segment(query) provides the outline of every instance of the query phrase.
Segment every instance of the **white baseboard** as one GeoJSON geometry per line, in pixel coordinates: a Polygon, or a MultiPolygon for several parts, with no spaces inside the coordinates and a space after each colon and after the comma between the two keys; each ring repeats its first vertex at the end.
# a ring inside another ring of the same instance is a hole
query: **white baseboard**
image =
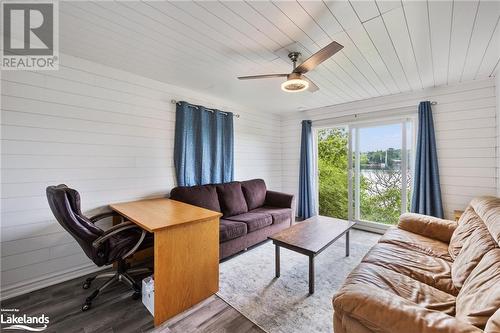
{"type": "Polygon", "coordinates": [[[92,273],[103,270],[108,268],[109,266],[98,267],[94,264],[89,264],[83,266],[53,273],[44,275],[38,278],[20,282],[15,284],[2,287],[0,291],[0,299],[4,300],[50,286],[92,273]]]}

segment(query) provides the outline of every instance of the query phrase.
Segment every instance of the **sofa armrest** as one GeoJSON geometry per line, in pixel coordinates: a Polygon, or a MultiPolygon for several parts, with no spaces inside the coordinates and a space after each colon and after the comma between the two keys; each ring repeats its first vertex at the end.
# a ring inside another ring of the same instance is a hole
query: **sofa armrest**
{"type": "Polygon", "coordinates": [[[412,213],[406,213],[401,215],[398,224],[398,228],[408,231],[448,243],[449,243],[452,235],[458,224],[454,221],[442,219],[430,216],[412,213]]]}
{"type": "Polygon", "coordinates": [[[467,323],[460,321],[453,317],[442,312],[427,309],[394,294],[379,288],[354,285],[352,286],[344,286],[334,299],[333,303],[335,314],[342,316],[347,316],[357,321],[370,330],[374,332],[399,333],[403,332],[408,333],[467,333],[484,332],[480,329],[467,323]]]}
{"type": "Polygon", "coordinates": [[[264,204],[270,206],[284,208],[293,208],[294,204],[294,195],[280,192],[272,191],[268,190],[266,193],[265,202],[264,204]]]}

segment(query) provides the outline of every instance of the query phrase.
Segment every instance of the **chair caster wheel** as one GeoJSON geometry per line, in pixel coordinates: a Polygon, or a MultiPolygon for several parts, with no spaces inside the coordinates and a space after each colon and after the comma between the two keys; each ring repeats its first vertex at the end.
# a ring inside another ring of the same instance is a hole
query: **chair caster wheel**
{"type": "Polygon", "coordinates": [[[95,279],[93,278],[89,278],[87,279],[86,279],[82,287],[84,289],[89,289],[91,285],[91,282],[95,279]]]}
{"type": "Polygon", "coordinates": [[[91,303],[85,303],[82,307],[82,311],[84,312],[90,309],[91,307],[91,303]]]}
{"type": "Polygon", "coordinates": [[[137,300],[141,298],[141,292],[134,292],[132,296],[133,301],[134,300],[137,300]]]}

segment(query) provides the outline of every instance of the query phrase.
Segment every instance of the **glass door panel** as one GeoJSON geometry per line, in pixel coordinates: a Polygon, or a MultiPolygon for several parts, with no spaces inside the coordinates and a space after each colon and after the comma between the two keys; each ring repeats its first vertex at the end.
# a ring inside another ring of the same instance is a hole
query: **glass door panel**
{"type": "Polygon", "coordinates": [[[348,219],[348,170],[348,129],[345,125],[344,127],[336,127],[317,130],[317,159],[318,173],[317,177],[318,183],[318,192],[319,214],[325,216],[333,217],[343,219],[348,219]]]}
{"type": "Polygon", "coordinates": [[[410,120],[405,123],[405,133],[406,139],[404,143],[406,154],[406,163],[404,166],[406,169],[405,177],[406,175],[406,200],[402,209],[403,212],[409,212],[411,207],[412,187],[413,183],[413,179],[414,161],[415,161],[414,154],[414,144],[415,140],[414,125],[410,120]]]}
{"type": "Polygon", "coordinates": [[[413,163],[414,130],[412,119],[382,122],[370,124],[351,124],[338,127],[324,128],[316,130],[317,154],[317,169],[319,214],[321,215],[370,223],[396,224],[401,213],[408,211],[410,206],[413,163]]]}
{"type": "Polygon", "coordinates": [[[364,221],[370,221],[388,224],[396,223],[401,212],[402,188],[402,123],[365,127],[354,127],[355,135],[354,161],[355,171],[355,218],[364,221]]]}

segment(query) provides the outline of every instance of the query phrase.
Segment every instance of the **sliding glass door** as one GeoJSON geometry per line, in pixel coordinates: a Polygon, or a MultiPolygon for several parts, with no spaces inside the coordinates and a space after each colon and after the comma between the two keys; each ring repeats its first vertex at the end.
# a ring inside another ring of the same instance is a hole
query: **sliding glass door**
{"type": "Polygon", "coordinates": [[[413,152],[414,142],[414,125],[412,119],[402,119],[375,123],[349,124],[342,126],[317,129],[318,202],[320,214],[345,219],[350,219],[373,225],[373,223],[384,224],[397,224],[399,214],[408,211],[411,193],[413,152]]]}

